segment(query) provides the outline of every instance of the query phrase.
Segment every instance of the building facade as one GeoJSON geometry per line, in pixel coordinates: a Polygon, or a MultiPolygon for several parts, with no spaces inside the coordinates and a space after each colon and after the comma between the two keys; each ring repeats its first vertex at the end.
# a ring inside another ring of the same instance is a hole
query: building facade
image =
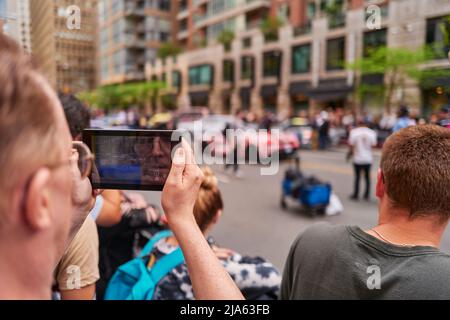
{"type": "MultiPolygon", "coordinates": [[[[445,0],[378,0],[301,0],[297,1],[245,1],[245,5],[263,2],[270,15],[284,17],[287,22],[279,31],[277,39],[268,39],[256,25],[245,24],[245,28],[235,29],[235,38],[229,50],[211,40],[211,45],[188,51],[164,62],[159,60],[154,65],[148,64],[147,78],[166,81],[169,87],[164,94],[177,102],[178,106],[209,106],[212,111],[222,113],[233,112],[240,109],[258,111],[268,110],[282,114],[289,114],[326,108],[350,108],[381,113],[384,99],[370,95],[361,100],[353,94],[355,86],[360,82],[384,83],[386,75],[364,79],[353,71],[346,69],[345,65],[363,56],[367,49],[379,46],[404,47],[413,50],[443,39],[437,23],[450,13],[450,2],[445,0]],[[371,9],[374,4],[377,9],[380,25],[369,24],[371,9]]],[[[425,90],[411,80],[402,92],[396,92],[395,97],[409,104],[413,109],[428,113],[448,98],[438,87],[425,90]]],[[[450,68],[449,60],[442,57],[429,62],[429,67],[450,68]]],[[[219,3],[241,3],[238,1],[192,1],[200,5],[219,3]]],[[[224,9],[221,15],[225,16],[234,9],[224,9]]],[[[180,34],[178,29],[178,40],[183,39],[180,34]]],[[[165,107],[161,101],[158,108],[165,107]]],[[[450,83],[441,84],[450,88],[450,83]]],[[[189,36],[185,45],[189,47],[189,36]]]]}
{"type": "Polygon", "coordinates": [[[51,84],[56,90],[67,93],[76,93],[82,91],[94,89],[98,83],[96,64],[97,40],[97,4],[98,0],[30,0],[32,51],[34,57],[41,70],[46,76],[51,84]]]}
{"type": "Polygon", "coordinates": [[[16,40],[21,46],[25,50],[30,53],[31,49],[30,21],[29,6],[29,0],[0,0],[0,18],[2,26],[1,28],[5,34],[16,40]]]}
{"type": "Polygon", "coordinates": [[[171,42],[174,36],[174,14],[177,9],[177,1],[161,0],[99,0],[99,22],[100,28],[98,61],[100,68],[100,84],[104,85],[145,80],[145,63],[155,61],[157,57],[157,51],[162,43],[171,42]]]}

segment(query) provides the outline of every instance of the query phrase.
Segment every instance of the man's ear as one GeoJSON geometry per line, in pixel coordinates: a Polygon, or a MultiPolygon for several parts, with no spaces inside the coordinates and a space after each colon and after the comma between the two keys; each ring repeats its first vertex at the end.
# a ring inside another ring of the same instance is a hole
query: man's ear
{"type": "Polygon", "coordinates": [[[214,217],[212,221],[214,224],[218,224],[217,223],[220,219],[222,215],[222,210],[220,210],[222,209],[218,210],[214,217]]]}
{"type": "Polygon", "coordinates": [[[43,168],[36,172],[30,181],[26,195],[25,202],[25,208],[24,217],[26,222],[30,228],[37,231],[48,228],[51,223],[51,212],[49,206],[49,192],[50,174],[50,170],[46,168],[43,168]]]}
{"type": "Polygon", "coordinates": [[[378,170],[377,181],[376,192],[376,196],[380,199],[384,196],[385,192],[385,185],[383,173],[381,169],[378,170]]]}

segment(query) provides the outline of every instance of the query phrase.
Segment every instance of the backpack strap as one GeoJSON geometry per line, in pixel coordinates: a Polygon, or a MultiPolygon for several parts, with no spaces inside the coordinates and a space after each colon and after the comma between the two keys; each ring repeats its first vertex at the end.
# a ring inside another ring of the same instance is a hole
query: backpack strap
{"type": "Polygon", "coordinates": [[[154,266],[150,270],[150,275],[155,285],[155,286],[168,274],[176,267],[184,262],[184,257],[182,251],[180,247],[179,247],[171,253],[165,256],[158,260],[154,266]]]}
{"type": "Polygon", "coordinates": [[[156,244],[158,242],[162,239],[167,238],[173,235],[171,231],[167,230],[166,231],[162,231],[158,233],[150,239],[150,240],[145,246],[142,250],[139,256],[139,258],[142,258],[148,255],[152,250],[156,244]]]}

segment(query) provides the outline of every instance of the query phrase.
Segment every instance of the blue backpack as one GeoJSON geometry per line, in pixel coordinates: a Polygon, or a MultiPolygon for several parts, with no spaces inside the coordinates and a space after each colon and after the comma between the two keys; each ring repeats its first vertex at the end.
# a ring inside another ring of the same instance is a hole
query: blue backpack
{"type": "Polygon", "coordinates": [[[162,279],[176,267],[184,262],[184,257],[180,248],[178,248],[170,254],[163,257],[156,262],[151,269],[147,269],[146,261],[148,256],[152,251],[157,243],[161,240],[172,236],[171,231],[162,231],[154,236],[146,245],[138,257],[119,267],[109,283],[105,295],[105,300],[152,300],[156,286],[162,279]]]}

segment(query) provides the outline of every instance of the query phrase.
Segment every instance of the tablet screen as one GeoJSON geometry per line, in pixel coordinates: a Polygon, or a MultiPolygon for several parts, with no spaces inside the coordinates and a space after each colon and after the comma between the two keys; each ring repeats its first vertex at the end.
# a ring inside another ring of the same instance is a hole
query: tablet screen
{"type": "Polygon", "coordinates": [[[106,189],[143,190],[162,190],[169,174],[172,162],[171,159],[172,149],[175,145],[171,140],[171,134],[167,131],[119,131],[87,130],[84,135],[85,142],[91,149],[95,156],[95,164],[91,178],[93,188],[106,189]]]}

